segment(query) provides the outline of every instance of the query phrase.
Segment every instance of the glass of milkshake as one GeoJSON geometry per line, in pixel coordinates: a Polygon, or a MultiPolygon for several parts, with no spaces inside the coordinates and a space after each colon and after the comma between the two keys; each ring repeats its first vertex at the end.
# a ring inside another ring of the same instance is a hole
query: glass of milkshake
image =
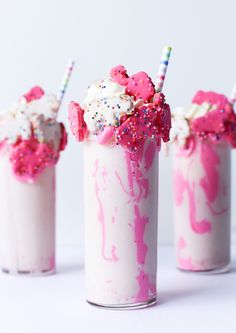
{"type": "Polygon", "coordinates": [[[154,83],[146,73],[140,72],[129,77],[124,67],[120,65],[112,69],[108,78],[95,83],[89,87],[82,107],[77,103],[71,102],[69,108],[69,118],[72,132],[79,142],[84,140],[85,237],[86,296],[89,303],[106,308],[129,308],[146,307],[156,302],[157,241],[158,183],[158,154],[162,140],[166,142],[169,138],[170,122],[170,110],[163,94],[155,91],[154,83]]]}
{"type": "Polygon", "coordinates": [[[63,124],[57,121],[59,102],[56,96],[47,94],[39,87],[34,87],[10,108],[0,114],[0,209],[1,213],[0,222],[0,264],[3,271],[15,274],[26,274],[39,275],[53,273],[55,268],[55,166],[59,158],[60,152],[65,148],[67,137],[63,124]]]}
{"type": "Polygon", "coordinates": [[[197,91],[189,107],[175,109],[172,114],[172,129],[171,133],[174,149],[174,211],[175,245],[177,265],[180,270],[202,272],[208,271],[215,272],[227,271],[230,261],[230,233],[231,177],[230,173],[231,165],[231,147],[236,147],[236,116],[233,111],[233,107],[229,100],[223,95],[212,92],[197,91]]]}

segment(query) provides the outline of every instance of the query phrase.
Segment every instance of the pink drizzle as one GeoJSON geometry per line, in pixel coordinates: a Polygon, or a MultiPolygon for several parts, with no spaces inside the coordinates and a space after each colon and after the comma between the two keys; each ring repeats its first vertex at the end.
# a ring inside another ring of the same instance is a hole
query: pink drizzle
{"type": "Polygon", "coordinates": [[[156,144],[154,141],[151,141],[148,146],[145,152],[145,166],[148,171],[152,165],[156,150],[157,149],[156,144]]]}
{"type": "Polygon", "coordinates": [[[205,176],[200,180],[200,185],[203,189],[207,198],[208,202],[211,203],[215,200],[218,194],[219,181],[218,170],[217,172],[217,167],[220,163],[220,159],[218,155],[214,150],[214,146],[209,144],[201,144],[200,147],[200,158],[205,172],[205,176]]]}
{"type": "Polygon", "coordinates": [[[143,271],[141,268],[140,273],[136,278],[140,287],[140,288],[135,300],[137,302],[147,301],[149,298],[149,294],[151,290],[152,295],[155,295],[156,293],[156,286],[155,284],[151,284],[149,280],[148,274],[143,271]]]}
{"type": "Polygon", "coordinates": [[[99,207],[98,218],[102,228],[102,257],[106,260],[111,262],[115,262],[119,260],[119,259],[116,254],[116,248],[113,244],[112,246],[111,253],[111,257],[107,257],[106,254],[106,228],[105,219],[104,210],[101,198],[100,197],[100,190],[97,179],[98,179],[98,175],[97,177],[98,171],[98,160],[96,160],[95,165],[95,170],[93,174],[93,176],[95,180],[95,192],[99,207]]]}
{"type": "Polygon", "coordinates": [[[53,270],[55,267],[55,255],[54,255],[50,257],[49,260],[49,265],[51,270],[53,270]]]}
{"type": "Polygon", "coordinates": [[[213,145],[207,144],[202,143],[200,146],[200,157],[203,168],[205,172],[205,176],[200,180],[200,185],[203,189],[207,199],[207,204],[210,210],[213,215],[221,215],[228,211],[228,208],[223,209],[219,211],[216,211],[212,206],[213,203],[216,199],[219,192],[219,176],[217,168],[218,165],[220,165],[220,159],[219,155],[215,152],[214,147],[213,145]]]}
{"type": "Polygon", "coordinates": [[[126,190],[126,189],[122,181],[121,177],[117,171],[115,171],[115,174],[118,180],[123,191],[124,192],[129,195],[130,195],[130,192],[126,190]]]}
{"type": "Polygon", "coordinates": [[[133,203],[134,213],[134,240],[136,244],[137,254],[137,262],[139,266],[140,272],[136,278],[139,285],[139,290],[135,299],[137,303],[148,299],[156,294],[156,286],[150,283],[148,274],[144,270],[145,260],[148,248],[144,241],[145,227],[149,221],[148,217],[141,214],[138,204],[141,199],[147,199],[149,192],[149,185],[147,177],[140,167],[140,162],[145,162],[145,171],[147,171],[152,165],[157,148],[155,142],[151,141],[144,152],[144,146],[142,145],[137,153],[133,154],[125,150],[125,155],[127,166],[127,173],[129,190],[126,190],[120,176],[116,171],[116,175],[123,191],[129,196],[131,205],[133,203]]]}
{"type": "Polygon", "coordinates": [[[112,217],[112,224],[115,224],[116,220],[117,208],[118,207],[115,207],[113,216],[112,217]]]}
{"type": "Polygon", "coordinates": [[[142,265],[145,263],[145,259],[147,250],[147,246],[144,242],[144,237],[145,227],[149,220],[148,217],[142,216],[141,215],[139,208],[136,204],[134,205],[135,221],[134,219],[135,225],[135,229],[134,227],[135,233],[135,241],[137,248],[137,262],[142,265]]]}
{"type": "Polygon", "coordinates": [[[181,250],[185,248],[186,247],[186,243],[183,237],[180,237],[178,242],[177,249],[177,256],[178,264],[181,269],[188,270],[194,270],[191,257],[187,258],[186,259],[181,257],[181,250]]]}
{"type": "Polygon", "coordinates": [[[229,209],[230,208],[225,208],[218,211],[213,208],[210,204],[211,203],[207,203],[207,205],[212,214],[213,215],[217,216],[218,215],[222,215],[226,213],[229,209]]]}
{"type": "Polygon", "coordinates": [[[177,206],[181,206],[183,199],[183,195],[185,191],[187,192],[189,201],[189,218],[192,230],[197,233],[200,234],[206,233],[211,231],[212,227],[211,228],[211,224],[208,220],[204,219],[200,221],[197,221],[196,216],[196,208],[194,192],[195,185],[193,181],[192,186],[192,188],[187,180],[185,180],[180,170],[178,169],[177,169],[174,174],[174,178],[175,198],[175,202],[177,206]]]}

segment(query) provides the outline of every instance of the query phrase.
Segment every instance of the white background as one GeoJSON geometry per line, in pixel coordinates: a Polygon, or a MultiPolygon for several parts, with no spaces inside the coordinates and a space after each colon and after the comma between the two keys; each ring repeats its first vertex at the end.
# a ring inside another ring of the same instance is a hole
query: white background
{"type": "MultiPolygon", "coordinates": [[[[203,89],[229,94],[236,78],[235,63],[236,58],[235,23],[236,2],[232,0],[217,1],[213,0],[161,0],[129,0],[102,0],[96,1],[86,0],[37,0],[0,0],[0,109],[4,108],[34,85],[41,85],[47,92],[57,92],[65,64],[69,57],[76,58],[77,64],[69,88],[60,113],[60,119],[66,122],[67,129],[67,105],[70,100],[82,100],[87,86],[92,81],[102,78],[109,72],[110,68],[118,64],[126,65],[130,74],[144,69],[155,79],[163,45],[172,45],[173,49],[164,90],[171,107],[188,104],[196,90],[203,89]]],[[[58,167],[58,242],[65,244],[83,243],[82,174],[82,144],[77,143],[70,135],[68,148],[62,155],[58,167]]],[[[160,187],[159,240],[164,244],[172,241],[171,159],[161,156],[160,171],[160,187]]],[[[233,176],[233,206],[234,206],[236,190],[236,177],[233,176]]],[[[235,169],[236,158],[234,153],[233,169],[235,169]]],[[[235,209],[233,209],[233,222],[236,218],[235,209]]]]}

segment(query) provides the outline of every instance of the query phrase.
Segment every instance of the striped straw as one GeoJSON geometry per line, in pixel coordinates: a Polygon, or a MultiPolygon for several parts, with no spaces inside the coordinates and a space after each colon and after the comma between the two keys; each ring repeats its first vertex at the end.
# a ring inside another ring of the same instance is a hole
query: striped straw
{"type": "Polygon", "coordinates": [[[158,72],[157,76],[156,87],[156,92],[161,92],[163,87],[164,82],[167,69],[172,48],[168,46],[165,46],[163,50],[162,55],[158,72]]]}
{"type": "Polygon", "coordinates": [[[74,60],[69,60],[65,70],[64,74],[59,91],[57,96],[59,103],[59,107],[61,106],[66,90],[68,86],[69,81],[71,76],[71,74],[73,70],[75,62],[74,60]]]}
{"type": "Polygon", "coordinates": [[[235,83],[232,90],[231,94],[230,99],[229,99],[232,105],[234,105],[236,101],[236,81],[235,83]]]}

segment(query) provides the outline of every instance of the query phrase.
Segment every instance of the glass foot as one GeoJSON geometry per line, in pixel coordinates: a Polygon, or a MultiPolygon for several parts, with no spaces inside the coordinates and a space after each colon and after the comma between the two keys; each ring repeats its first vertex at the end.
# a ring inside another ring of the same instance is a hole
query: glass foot
{"type": "Polygon", "coordinates": [[[179,267],[177,267],[178,270],[185,273],[191,273],[196,274],[209,275],[224,274],[230,272],[231,268],[230,264],[229,264],[215,268],[200,270],[189,270],[183,269],[179,267]]]}
{"type": "Polygon", "coordinates": [[[114,304],[116,305],[110,304],[101,304],[92,302],[87,300],[87,301],[90,305],[95,306],[99,308],[111,310],[132,310],[146,308],[154,305],[157,303],[157,299],[156,297],[154,298],[149,300],[145,302],[138,303],[122,304],[114,304]]]}
{"type": "Polygon", "coordinates": [[[2,268],[2,272],[8,274],[12,275],[25,276],[33,276],[37,277],[38,276],[46,276],[50,275],[55,274],[55,269],[44,270],[40,271],[32,271],[14,270],[10,269],[2,268]]]}

